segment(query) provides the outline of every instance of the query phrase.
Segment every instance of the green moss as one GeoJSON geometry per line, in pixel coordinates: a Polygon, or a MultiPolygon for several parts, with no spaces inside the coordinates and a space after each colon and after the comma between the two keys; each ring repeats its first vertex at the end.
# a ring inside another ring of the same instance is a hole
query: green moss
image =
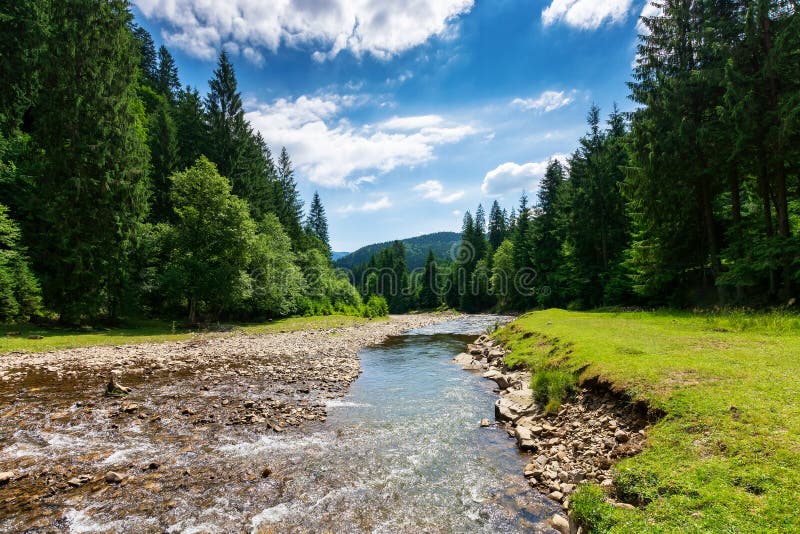
{"type": "MultiPolygon", "coordinates": [[[[529,367],[534,373],[555,369],[577,376],[579,381],[598,377],[663,411],[667,415],[649,429],[645,451],[616,465],[615,481],[620,498],[641,504],[641,508],[631,511],[602,506],[595,524],[612,532],[800,532],[800,514],[796,513],[800,496],[800,366],[800,317],[787,313],[732,313],[696,314],[681,312],[629,313],[585,313],[549,310],[525,315],[496,334],[513,351],[506,358],[506,364],[529,367]]],[[[549,390],[550,379],[543,381],[542,390],[549,390]]]]}

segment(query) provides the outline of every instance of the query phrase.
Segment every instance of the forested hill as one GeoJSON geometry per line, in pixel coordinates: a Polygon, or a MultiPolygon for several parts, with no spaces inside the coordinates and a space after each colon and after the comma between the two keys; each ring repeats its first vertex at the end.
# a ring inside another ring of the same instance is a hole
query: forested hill
{"type": "MultiPolygon", "coordinates": [[[[439,232],[401,240],[405,246],[408,269],[412,270],[423,267],[429,250],[433,250],[436,259],[441,261],[451,259],[451,252],[461,239],[461,234],[453,232],[439,232]]],[[[363,247],[343,258],[336,261],[336,267],[351,269],[359,265],[367,263],[373,255],[378,253],[382,250],[391,246],[392,242],[384,242],[363,247]]]]}

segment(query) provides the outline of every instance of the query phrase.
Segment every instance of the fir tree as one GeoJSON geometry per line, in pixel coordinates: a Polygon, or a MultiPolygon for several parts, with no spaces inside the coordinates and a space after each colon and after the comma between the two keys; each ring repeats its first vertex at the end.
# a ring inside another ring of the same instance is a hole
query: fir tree
{"type": "Polygon", "coordinates": [[[315,191],[310,207],[310,209],[306,223],[306,230],[308,233],[322,241],[325,245],[329,247],[328,225],[325,211],[318,193],[315,191]]]}

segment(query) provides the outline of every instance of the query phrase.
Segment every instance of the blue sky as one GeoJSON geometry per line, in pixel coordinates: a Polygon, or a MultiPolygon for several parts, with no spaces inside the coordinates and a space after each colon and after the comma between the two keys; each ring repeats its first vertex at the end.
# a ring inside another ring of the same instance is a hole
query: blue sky
{"type": "Polygon", "coordinates": [[[234,60],[248,116],[276,153],[285,144],[295,162],[301,194],[307,202],[317,189],[327,210],[333,250],[350,251],[366,244],[439,231],[460,229],[463,212],[498,199],[505,208],[516,204],[522,189],[534,195],[548,159],[571,153],[585,130],[585,114],[593,101],[607,114],[615,101],[623,111],[631,108],[626,85],[635,55],[638,17],[647,6],[643,0],[270,0],[133,0],[137,22],[149,30],[158,44],[165,43],[176,58],[182,81],[205,91],[220,48],[228,50],[234,60]]]}

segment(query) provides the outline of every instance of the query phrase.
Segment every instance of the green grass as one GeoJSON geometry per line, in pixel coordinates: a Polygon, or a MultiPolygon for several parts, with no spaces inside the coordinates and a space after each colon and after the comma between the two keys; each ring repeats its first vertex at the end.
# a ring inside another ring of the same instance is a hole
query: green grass
{"type": "Polygon", "coordinates": [[[582,504],[585,516],[595,515],[595,531],[637,532],[800,532],[800,317],[791,314],[603,313],[582,313],[551,310],[527,314],[497,333],[512,349],[506,364],[531,367],[535,371],[552,368],[572,373],[581,381],[597,377],[667,413],[649,432],[645,451],[618,464],[615,479],[619,492],[629,501],[642,503],[642,508],[632,511],[597,506],[597,513],[589,509],[593,494],[588,489],[582,504]]]}
{"type": "MultiPolygon", "coordinates": [[[[34,352],[102,345],[117,345],[153,342],[179,341],[198,336],[213,336],[230,335],[229,332],[199,332],[184,331],[167,321],[148,320],[131,322],[119,327],[84,330],[32,325],[10,326],[0,326],[0,354],[17,351],[34,352]],[[42,336],[42,339],[29,339],[29,336],[42,336]]],[[[303,330],[330,329],[357,325],[370,321],[360,317],[337,315],[325,316],[288,318],[259,324],[242,324],[233,326],[233,331],[249,334],[265,334],[303,330]]],[[[387,319],[372,319],[378,321],[387,319]]]]}

